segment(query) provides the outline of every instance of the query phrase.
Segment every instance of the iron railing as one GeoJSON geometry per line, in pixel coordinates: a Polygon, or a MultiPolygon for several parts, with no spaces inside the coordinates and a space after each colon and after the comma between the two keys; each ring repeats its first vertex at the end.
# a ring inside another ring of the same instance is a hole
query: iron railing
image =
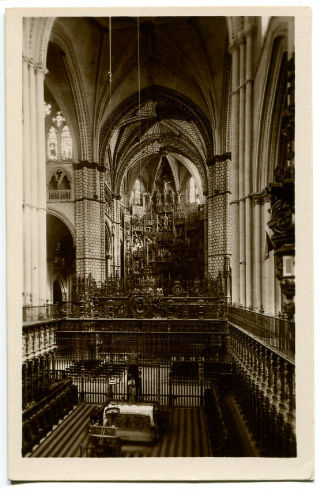
{"type": "Polygon", "coordinates": [[[105,282],[96,282],[90,274],[86,277],[74,277],[72,287],[72,300],[75,301],[83,300],[87,298],[121,296],[133,294],[139,294],[147,292],[152,295],[193,297],[208,296],[217,298],[221,298],[228,295],[224,289],[224,283],[230,276],[230,271],[226,270],[223,274],[220,271],[216,279],[201,279],[188,280],[184,279],[174,280],[168,280],[161,284],[157,283],[154,278],[147,273],[142,277],[138,274],[137,277],[133,274],[124,279],[116,277],[109,277],[105,282]]]}
{"type": "Polygon", "coordinates": [[[45,321],[62,317],[62,313],[61,304],[49,304],[42,306],[23,306],[23,323],[30,323],[38,321],[45,321]]]}
{"type": "Polygon", "coordinates": [[[228,327],[226,319],[190,319],[174,318],[170,319],[148,318],[88,318],[84,319],[78,318],[64,318],[59,321],[57,330],[60,332],[93,332],[97,333],[101,332],[138,333],[198,333],[206,332],[224,334],[228,334],[228,327]]]}
{"type": "Polygon", "coordinates": [[[194,297],[154,296],[146,294],[133,294],[129,296],[92,297],[92,299],[66,302],[36,307],[23,307],[23,322],[32,322],[63,318],[170,318],[191,318],[195,319],[210,318],[224,318],[226,311],[226,307],[224,299],[218,299],[206,296],[200,297],[194,297]]]}
{"type": "Polygon", "coordinates": [[[228,335],[224,333],[187,333],[161,332],[157,333],[117,332],[76,332],[56,332],[57,349],[55,356],[56,361],[62,360],[71,363],[78,360],[87,360],[100,358],[107,362],[112,362],[116,359],[122,359],[142,363],[146,361],[157,361],[174,357],[181,358],[203,357],[208,360],[223,363],[227,362],[227,351],[228,335]]]}
{"type": "Polygon", "coordinates": [[[269,316],[245,309],[234,307],[230,307],[228,311],[228,320],[233,324],[241,328],[246,332],[258,338],[269,346],[292,359],[295,357],[295,325],[294,321],[290,321],[285,319],[269,316]]]}

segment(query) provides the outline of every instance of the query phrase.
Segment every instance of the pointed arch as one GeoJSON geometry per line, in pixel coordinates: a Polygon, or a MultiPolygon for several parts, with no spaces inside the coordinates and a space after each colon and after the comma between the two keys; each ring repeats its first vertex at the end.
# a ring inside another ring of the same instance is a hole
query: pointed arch
{"type": "Polygon", "coordinates": [[[91,132],[89,112],[81,74],[75,53],[71,41],[66,33],[61,26],[55,25],[51,34],[50,41],[56,44],[65,53],[65,64],[71,88],[76,110],[79,131],[80,139],[80,159],[83,160],[91,161],[92,157],[92,148],[90,136],[91,132]]]}
{"type": "Polygon", "coordinates": [[[45,70],[46,64],[46,58],[49,39],[53,25],[56,19],[55,17],[23,17],[23,36],[24,40],[23,45],[23,55],[37,63],[45,70]]]}
{"type": "Polygon", "coordinates": [[[283,100],[285,96],[286,87],[287,65],[287,39],[283,32],[279,31],[273,37],[270,46],[269,56],[261,106],[259,115],[256,152],[254,160],[253,171],[253,177],[254,191],[260,191],[268,185],[273,179],[273,171],[277,163],[277,151],[279,140],[283,100]]]}
{"type": "Polygon", "coordinates": [[[64,223],[70,232],[75,246],[76,240],[76,232],[75,227],[69,219],[65,214],[49,206],[47,208],[47,214],[51,215],[58,218],[59,219],[64,223]]]}
{"type": "MultiPolygon", "coordinates": [[[[187,118],[195,123],[204,141],[206,149],[206,156],[208,160],[212,158],[214,154],[214,141],[211,124],[200,108],[195,105],[190,99],[175,91],[161,86],[154,85],[141,91],[140,98],[141,104],[145,104],[148,100],[164,102],[171,105],[172,111],[181,112],[187,118]]],[[[129,112],[130,114],[134,109],[138,107],[138,94],[136,93],[123,102],[113,111],[112,119],[111,134],[129,112]]],[[[110,137],[110,121],[108,118],[104,123],[101,130],[99,152],[99,162],[104,163],[104,155],[106,151],[107,144],[110,137]]]]}

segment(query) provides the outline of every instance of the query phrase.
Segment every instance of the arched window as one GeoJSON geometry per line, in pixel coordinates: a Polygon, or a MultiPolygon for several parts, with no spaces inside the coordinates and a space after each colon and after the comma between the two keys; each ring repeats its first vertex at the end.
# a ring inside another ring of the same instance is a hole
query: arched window
{"type": "Polygon", "coordinates": [[[140,205],[140,189],[136,188],[134,192],[134,204],[136,205],[140,205]]]}
{"type": "MultiPolygon", "coordinates": [[[[72,160],[73,147],[72,146],[72,140],[69,128],[63,115],[61,111],[57,111],[55,117],[50,118],[49,126],[46,124],[47,136],[47,161],[68,161],[72,160]]],[[[51,113],[51,106],[45,103],[45,111],[46,117],[49,117],[51,113]]]]}
{"type": "Polygon", "coordinates": [[[48,139],[48,159],[52,161],[57,161],[58,156],[58,147],[57,132],[56,130],[52,125],[49,130],[48,139]]]}
{"type": "Polygon", "coordinates": [[[53,175],[50,180],[49,185],[49,190],[57,190],[58,188],[58,183],[57,179],[55,175],[53,175]]]}
{"type": "Polygon", "coordinates": [[[198,186],[196,186],[195,193],[195,200],[199,205],[200,201],[200,194],[198,186]]]}
{"type": "Polygon", "coordinates": [[[62,160],[68,160],[72,158],[72,142],[70,133],[69,129],[67,125],[65,125],[62,130],[61,133],[61,156],[62,160]]]}
{"type": "Polygon", "coordinates": [[[199,188],[195,181],[194,177],[190,177],[189,183],[188,194],[188,199],[189,203],[200,203],[200,195],[199,188]]]}
{"type": "Polygon", "coordinates": [[[189,183],[189,202],[191,203],[195,202],[196,198],[196,189],[195,182],[193,177],[191,177],[189,183]]]}
{"type": "Polygon", "coordinates": [[[70,190],[71,187],[70,182],[67,176],[68,175],[64,175],[61,181],[60,185],[60,189],[65,190],[70,190]]]}
{"type": "Polygon", "coordinates": [[[131,193],[130,200],[132,205],[138,206],[143,205],[142,201],[142,197],[143,189],[140,179],[137,179],[134,184],[133,189],[131,193]]]}

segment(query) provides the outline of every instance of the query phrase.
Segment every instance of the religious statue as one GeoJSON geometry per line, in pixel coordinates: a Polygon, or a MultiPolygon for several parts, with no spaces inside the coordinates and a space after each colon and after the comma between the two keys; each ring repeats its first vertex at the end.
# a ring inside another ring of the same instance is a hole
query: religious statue
{"type": "Polygon", "coordinates": [[[169,219],[167,214],[164,214],[163,217],[163,226],[164,230],[168,230],[169,224],[169,219]]]}
{"type": "Polygon", "coordinates": [[[150,195],[149,193],[145,193],[145,205],[147,210],[149,210],[150,206],[150,195]]]}
{"type": "Polygon", "coordinates": [[[167,196],[167,200],[168,204],[172,205],[174,202],[174,198],[172,190],[170,189],[167,196]]]}

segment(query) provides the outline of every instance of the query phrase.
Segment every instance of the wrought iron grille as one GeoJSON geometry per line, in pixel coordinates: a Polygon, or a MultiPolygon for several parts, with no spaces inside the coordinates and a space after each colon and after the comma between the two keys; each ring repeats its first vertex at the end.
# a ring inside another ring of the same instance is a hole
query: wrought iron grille
{"type": "Polygon", "coordinates": [[[77,387],[81,402],[104,403],[108,396],[120,400],[129,400],[128,379],[129,375],[134,375],[136,388],[136,399],[145,402],[153,401],[168,406],[203,406],[204,390],[212,380],[229,371],[229,363],[227,351],[228,332],[225,321],[215,322],[203,321],[195,332],[196,321],[187,322],[183,321],[129,320],[63,320],[56,333],[55,369],[58,376],[67,375],[77,387]]]}

